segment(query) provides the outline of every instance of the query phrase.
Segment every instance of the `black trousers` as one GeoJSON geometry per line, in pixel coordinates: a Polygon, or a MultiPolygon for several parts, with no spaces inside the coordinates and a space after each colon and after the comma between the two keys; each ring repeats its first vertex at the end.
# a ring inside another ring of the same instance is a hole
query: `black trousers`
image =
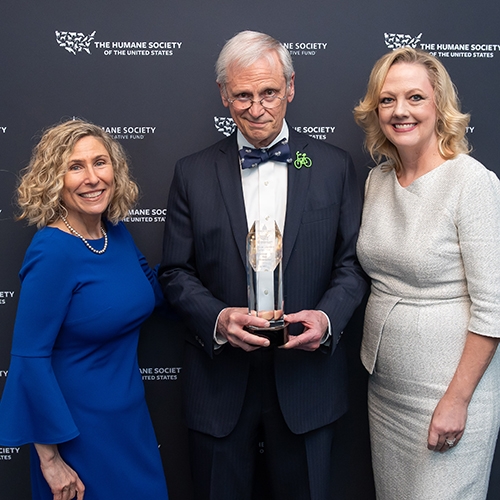
{"type": "Polygon", "coordinates": [[[259,447],[259,439],[264,436],[264,456],[272,500],[325,500],[334,498],[332,454],[335,423],[301,435],[296,435],[289,430],[279,407],[274,374],[273,348],[251,352],[251,369],[243,409],[235,429],[227,437],[219,438],[191,430],[190,437],[191,466],[196,500],[251,500],[256,480],[255,476],[259,447]]]}

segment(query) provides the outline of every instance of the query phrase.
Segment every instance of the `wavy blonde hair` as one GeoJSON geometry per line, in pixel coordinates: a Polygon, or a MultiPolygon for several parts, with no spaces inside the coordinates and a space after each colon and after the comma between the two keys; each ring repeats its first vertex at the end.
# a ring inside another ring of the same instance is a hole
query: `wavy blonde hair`
{"type": "Polygon", "coordinates": [[[31,159],[27,167],[23,169],[17,192],[18,197],[17,201],[21,211],[17,219],[26,219],[29,225],[35,225],[39,228],[54,222],[66,211],[62,202],[61,193],[64,186],[64,177],[67,171],[68,161],[77,142],[84,137],[92,136],[101,141],[110,156],[114,175],[114,194],[109,205],[106,210],[105,216],[112,224],[116,224],[128,215],[129,209],[133,207],[138,197],[138,186],[130,177],[129,168],[126,154],[121,145],[100,127],[86,121],[77,119],[68,121],[52,126],[44,132],[38,144],[34,147],[31,159]]]}
{"type": "Polygon", "coordinates": [[[381,57],[375,64],[371,72],[365,96],[354,109],[354,118],[357,124],[365,130],[365,146],[372,158],[377,164],[385,158],[389,160],[389,164],[398,172],[402,169],[402,161],[395,145],[389,141],[382,131],[379,123],[378,110],[380,93],[389,70],[395,64],[401,63],[420,64],[426,69],[433,90],[437,116],[435,128],[438,139],[438,147],[440,155],[445,159],[451,159],[461,153],[470,153],[470,147],[466,135],[466,129],[470,119],[470,115],[461,112],[456,89],[448,73],[442,63],[436,58],[424,51],[408,47],[404,47],[393,51],[381,57]]]}

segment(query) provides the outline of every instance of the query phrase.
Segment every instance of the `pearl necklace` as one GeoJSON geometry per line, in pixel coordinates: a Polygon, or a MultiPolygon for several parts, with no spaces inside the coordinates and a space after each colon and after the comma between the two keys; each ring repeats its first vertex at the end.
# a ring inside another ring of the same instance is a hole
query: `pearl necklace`
{"type": "Polygon", "coordinates": [[[100,250],[93,248],[87,240],[69,224],[66,218],[62,215],[60,215],[62,220],[70,232],[81,239],[88,249],[97,254],[102,254],[106,251],[108,244],[108,239],[107,234],[102,225],[100,228],[105,240],[103,248],[100,250]]]}

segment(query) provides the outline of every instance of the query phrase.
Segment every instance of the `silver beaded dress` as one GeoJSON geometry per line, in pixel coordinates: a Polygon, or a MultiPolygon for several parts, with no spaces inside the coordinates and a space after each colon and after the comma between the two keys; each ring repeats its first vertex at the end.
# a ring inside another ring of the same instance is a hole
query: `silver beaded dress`
{"type": "Polygon", "coordinates": [[[500,183],[496,175],[468,155],[459,155],[419,178],[405,189],[399,184],[394,170],[382,165],[373,169],[367,180],[362,223],[357,249],[360,262],[373,281],[366,313],[361,355],[364,366],[371,373],[369,385],[369,411],[374,473],[378,500],[480,500],[486,497],[490,469],[500,422],[500,356],[497,352],[476,389],[470,404],[464,436],[456,447],[444,453],[431,452],[426,448],[428,429],[432,414],[453,376],[460,359],[468,331],[491,337],[500,337],[500,183]]]}

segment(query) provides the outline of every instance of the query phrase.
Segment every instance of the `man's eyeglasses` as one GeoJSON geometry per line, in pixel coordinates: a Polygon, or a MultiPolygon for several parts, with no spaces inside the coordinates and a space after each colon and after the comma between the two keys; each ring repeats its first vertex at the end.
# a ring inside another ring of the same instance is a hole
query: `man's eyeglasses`
{"type": "Polygon", "coordinates": [[[248,109],[254,104],[258,103],[266,109],[271,109],[279,107],[282,102],[287,98],[287,96],[281,97],[277,95],[268,95],[259,100],[253,100],[248,97],[238,97],[233,99],[225,98],[231,104],[232,104],[235,110],[243,111],[248,109]]]}

